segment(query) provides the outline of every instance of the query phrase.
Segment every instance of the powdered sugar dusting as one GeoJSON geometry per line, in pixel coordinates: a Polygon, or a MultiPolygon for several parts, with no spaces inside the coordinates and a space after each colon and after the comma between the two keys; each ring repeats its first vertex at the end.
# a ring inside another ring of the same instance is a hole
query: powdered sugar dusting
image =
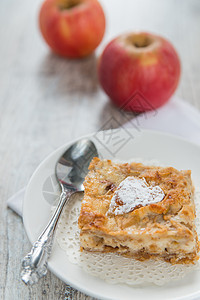
{"type": "Polygon", "coordinates": [[[107,214],[113,213],[116,215],[127,213],[133,210],[142,206],[145,206],[150,204],[159,202],[163,199],[165,195],[162,189],[158,186],[149,186],[144,178],[137,178],[133,176],[130,176],[123,180],[120,184],[116,190],[111,200],[110,206],[107,214]]]}

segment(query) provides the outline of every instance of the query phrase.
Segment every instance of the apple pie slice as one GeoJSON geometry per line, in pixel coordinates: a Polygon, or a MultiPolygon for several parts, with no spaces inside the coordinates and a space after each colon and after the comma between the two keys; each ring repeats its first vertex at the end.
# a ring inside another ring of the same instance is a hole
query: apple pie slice
{"type": "Polygon", "coordinates": [[[84,183],[85,191],[80,213],[79,220],[81,249],[86,251],[113,252],[140,260],[153,259],[162,259],[171,263],[182,263],[186,264],[191,263],[198,259],[199,244],[194,222],[195,220],[194,189],[191,179],[191,171],[187,170],[178,171],[174,168],[170,167],[165,168],[152,166],[146,166],[140,163],[132,163],[118,164],[114,163],[110,160],[101,160],[98,158],[94,158],[90,165],[88,174],[84,183]]]}

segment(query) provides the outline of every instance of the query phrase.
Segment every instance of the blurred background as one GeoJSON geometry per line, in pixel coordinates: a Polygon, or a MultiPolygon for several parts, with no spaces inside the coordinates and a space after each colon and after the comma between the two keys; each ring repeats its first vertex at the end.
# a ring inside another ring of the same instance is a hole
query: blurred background
{"type": "Polygon", "coordinates": [[[194,0],[100,0],[106,15],[106,32],[102,42],[94,54],[84,59],[69,60],[59,57],[52,53],[42,39],[38,26],[38,13],[41,4],[40,0],[31,1],[19,0],[1,0],[0,5],[0,155],[1,160],[0,169],[0,239],[1,243],[0,260],[1,275],[0,280],[0,299],[92,299],[66,285],[49,272],[47,277],[43,278],[38,285],[30,288],[25,287],[21,282],[19,276],[21,259],[30,248],[21,220],[17,215],[10,210],[6,210],[6,202],[7,198],[26,185],[37,165],[51,152],[66,142],[85,134],[96,131],[104,125],[111,115],[120,120],[121,112],[111,104],[107,96],[102,90],[99,85],[96,72],[96,65],[99,54],[110,40],[121,33],[131,31],[142,30],[162,35],[172,42],[180,56],[182,67],[181,80],[176,94],[185,101],[189,102],[200,110],[200,0],[194,0]]]}

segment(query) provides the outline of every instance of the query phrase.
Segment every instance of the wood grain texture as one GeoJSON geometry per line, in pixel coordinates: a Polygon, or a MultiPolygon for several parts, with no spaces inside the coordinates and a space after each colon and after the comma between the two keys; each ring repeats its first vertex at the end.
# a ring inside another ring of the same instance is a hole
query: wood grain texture
{"type": "Polygon", "coordinates": [[[90,300],[94,299],[71,288],[50,273],[35,286],[29,288],[23,285],[19,278],[21,258],[31,249],[21,221],[18,216],[6,207],[6,199],[26,185],[37,165],[51,152],[64,143],[82,135],[100,129],[112,115],[123,123],[120,112],[112,105],[99,87],[96,72],[96,60],[98,55],[109,40],[123,31],[138,30],[145,30],[162,34],[172,41],[180,55],[182,63],[182,77],[177,94],[200,109],[200,61],[199,57],[200,49],[200,0],[134,0],[126,0],[126,2],[118,0],[101,1],[107,15],[107,31],[104,39],[96,54],[82,60],[76,60],[72,61],[60,58],[50,53],[40,36],[37,26],[37,18],[40,1],[9,0],[0,2],[0,131],[0,156],[1,160],[0,177],[0,265],[1,272],[0,281],[0,299],[49,299],[90,300]]]}

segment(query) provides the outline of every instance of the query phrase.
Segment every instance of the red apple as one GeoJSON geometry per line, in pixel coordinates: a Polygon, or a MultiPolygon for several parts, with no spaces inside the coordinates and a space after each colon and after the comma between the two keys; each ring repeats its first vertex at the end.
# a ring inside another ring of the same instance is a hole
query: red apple
{"type": "Polygon", "coordinates": [[[45,40],[52,50],[59,55],[71,58],[78,58],[86,56],[92,53],[102,40],[105,30],[105,16],[102,8],[100,4],[97,0],[45,0],[40,10],[39,21],[41,32],[45,40]]]}
{"type": "Polygon", "coordinates": [[[180,60],[174,48],[170,42],[159,36],[149,33],[144,32],[140,33],[134,33],[124,34],[116,38],[109,43],[104,50],[99,60],[98,69],[99,80],[106,93],[117,106],[125,110],[140,112],[156,109],[168,101],[176,89],[180,78],[180,60]]]}

